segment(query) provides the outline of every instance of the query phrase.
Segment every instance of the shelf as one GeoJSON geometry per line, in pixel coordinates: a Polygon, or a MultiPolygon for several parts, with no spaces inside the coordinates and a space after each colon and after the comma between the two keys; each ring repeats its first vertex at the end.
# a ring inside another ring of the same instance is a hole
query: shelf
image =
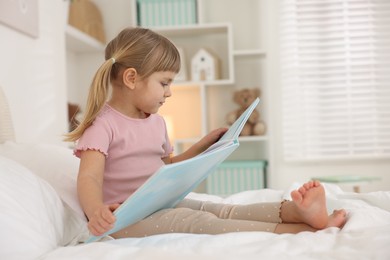
{"type": "Polygon", "coordinates": [[[267,53],[263,50],[258,49],[255,49],[251,50],[235,50],[233,51],[233,55],[236,57],[240,57],[257,56],[265,56],[266,54],[267,53]]]}
{"type": "Polygon", "coordinates": [[[268,136],[266,135],[262,136],[243,136],[239,137],[239,142],[255,142],[268,141],[268,136]]]}
{"type": "Polygon", "coordinates": [[[204,24],[186,25],[180,26],[158,27],[151,27],[151,29],[155,31],[168,37],[180,36],[181,37],[185,36],[189,36],[193,37],[199,35],[225,33],[223,34],[229,33],[227,32],[231,30],[231,25],[227,23],[223,23],[219,24],[204,24]]]}
{"type": "Polygon", "coordinates": [[[96,52],[104,51],[105,47],[105,45],[94,38],[73,27],[69,25],[67,25],[66,30],[66,48],[69,50],[77,53],[96,52]]]}
{"type": "Polygon", "coordinates": [[[176,81],[172,84],[175,86],[181,87],[194,86],[202,86],[200,85],[209,86],[219,86],[234,85],[234,81],[229,79],[222,79],[222,80],[204,81],[176,81]]]}

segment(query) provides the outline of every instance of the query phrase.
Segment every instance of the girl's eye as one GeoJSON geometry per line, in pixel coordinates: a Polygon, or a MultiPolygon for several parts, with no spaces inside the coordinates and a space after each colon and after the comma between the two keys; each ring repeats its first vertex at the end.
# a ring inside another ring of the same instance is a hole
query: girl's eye
{"type": "Polygon", "coordinates": [[[161,82],[161,84],[164,88],[170,85],[168,84],[170,83],[163,82],[161,82]]]}

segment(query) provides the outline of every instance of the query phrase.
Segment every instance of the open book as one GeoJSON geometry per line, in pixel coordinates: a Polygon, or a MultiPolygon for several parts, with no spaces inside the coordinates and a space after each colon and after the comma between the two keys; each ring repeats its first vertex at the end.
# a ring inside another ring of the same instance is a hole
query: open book
{"type": "Polygon", "coordinates": [[[257,98],[235,122],[219,140],[202,153],[192,158],[176,163],[164,165],[155,173],[120,206],[114,212],[116,220],[114,227],[102,236],[90,236],[86,242],[92,242],[97,240],[104,236],[117,232],[127,226],[135,223],[155,212],[162,209],[168,208],[172,208],[188,195],[194,189],[211,173],[215,170],[218,165],[222,162],[239,146],[238,137],[244,125],[260,100],[257,98]]]}

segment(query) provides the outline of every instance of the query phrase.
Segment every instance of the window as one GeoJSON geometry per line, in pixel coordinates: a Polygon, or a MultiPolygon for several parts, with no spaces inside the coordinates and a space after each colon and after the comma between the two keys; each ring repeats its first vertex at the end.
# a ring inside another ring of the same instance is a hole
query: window
{"type": "Polygon", "coordinates": [[[379,158],[390,157],[390,0],[329,0],[325,1],[307,0],[282,0],[280,21],[282,89],[283,95],[283,123],[284,153],[286,161],[350,158],[379,158]]]}

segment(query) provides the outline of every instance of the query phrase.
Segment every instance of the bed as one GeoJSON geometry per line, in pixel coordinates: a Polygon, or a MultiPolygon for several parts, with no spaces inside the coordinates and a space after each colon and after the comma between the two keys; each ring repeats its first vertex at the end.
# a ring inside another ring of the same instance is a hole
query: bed
{"type": "MultiPolygon", "coordinates": [[[[67,147],[38,143],[18,143],[13,135],[12,120],[8,110],[7,102],[0,88],[0,259],[169,259],[344,259],[390,259],[390,191],[382,191],[367,193],[355,193],[345,192],[335,185],[325,184],[328,208],[330,212],[337,208],[345,208],[348,213],[348,220],[343,229],[329,228],[315,233],[303,232],[296,235],[288,234],[279,235],[263,232],[246,232],[217,235],[167,234],[141,238],[133,238],[113,240],[108,237],[96,242],[86,244],[81,242],[88,236],[86,220],[78,203],[76,193],[76,179],[78,167],[78,160],[67,147]]],[[[188,197],[226,203],[250,203],[264,201],[278,201],[282,199],[288,199],[290,190],[298,187],[301,183],[293,183],[289,189],[283,190],[264,189],[241,192],[224,198],[206,194],[190,193],[188,197]]]]}

